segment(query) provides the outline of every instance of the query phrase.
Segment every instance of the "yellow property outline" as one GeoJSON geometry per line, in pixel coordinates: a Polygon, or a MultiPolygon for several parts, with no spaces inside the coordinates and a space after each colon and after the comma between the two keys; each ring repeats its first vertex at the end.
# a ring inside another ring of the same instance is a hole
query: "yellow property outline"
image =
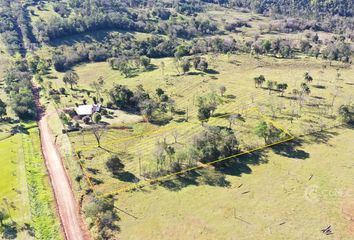
{"type": "MultiPolygon", "coordinates": [[[[117,194],[126,191],[145,186],[151,183],[156,183],[154,182],[162,181],[167,179],[178,175],[184,173],[197,169],[205,167],[220,162],[233,158],[244,155],[267,148],[273,146],[293,140],[295,137],[288,132],[288,131],[278,124],[260,112],[258,108],[249,108],[251,109],[242,110],[238,112],[256,111],[265,121],[271,124],[276,128],[284,133],[289,136],[289,138],[273,143],[269,144],[250,150],[240,153],[203,164],[189,168],[173,173],[169,174],[153,179],[147,180],[137,183],[133,183],[126,187],[121,188],[117,190],[111,191],[110,192],[98,195],[95,190],[89,175],[87,173],[84,165],[79,161],[81,168],[86,179],[89,184],[91,189],[97,198],[101,198],[107,196],[117,194]]],[[[130,139],[153,134],[159,132],[166,132],[159,129],[159,130],[121,139],[115,141],[111,141],[108,143],[119,142],[124,141],[130,139]]],[[[235,112],[230,114],[226,114],[215,117],[216,118],[220,118],[231,115],[236,114],[235,112]]],[[[173,126],[175,127],[164,128],[167,130],[182,127],[180,126],[173,126]]],[[[82,148],[79,150],[86,149],[87,148],[82,148]]],[[[189,123],[193,125],[193,122],[189,123]]]]}

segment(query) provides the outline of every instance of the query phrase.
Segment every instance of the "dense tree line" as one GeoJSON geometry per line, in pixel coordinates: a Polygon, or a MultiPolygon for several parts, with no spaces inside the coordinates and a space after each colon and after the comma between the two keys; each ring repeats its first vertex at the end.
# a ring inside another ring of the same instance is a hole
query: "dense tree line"
{"type": "Polygon", "coordinates": [[[196,39],[189,42],[183,42],[173,38],[166,39],[162,37],[156,36],[151,37],[144,40],[138,40],[132,35],[128,33],[125,34],[115,34],[100,44],[85,44],[79,43],[72,46],[62,46],[56,49],[52,58],[52,63],[57,71],[65,71],[77,64],[84,62],[88,62],[105,61],[109,59],[111,66],[116,65],[123,61],[129,62],[139,60],[140,56],[146,56],[150,58],[176,57],[181,57],[198,54],[217,53],[232,53],[239,52],[257,54],[255,55],[264,54],[285,58],[293,58],[297,51],[312,56],[332,60],[336,60],[350,63],[353,50],[344,36],[340,37],[336,37],[329,41],[325,41],[319,40],[317,34],[311,34],[307,37],[299,42],[293,40],[278,38],[271,40],[258,39],[245,41],[237,41],[232,38],[220,38],[220,37],[196,39]]]}
{"type": "Polygon", "coordinates": [[[5,78],[5,82],[6,86],[5,91],[9,96],[11,106],[13,110],[20,119],[35,119],[37,114],[36,109],[36,105],[34,99],[34,95],[32,91],[31,80],[32,76],[27,70],[26,64],[19,55],[14,63],[11,68],[6,71],[5,78]]]}
{"type": "Polygon", "coordinates": [[[190,38],[201,35],[213,33],[217,31],[217,26],[209,20],[197,18],[187,19],[178,18],[177,13],[189,14],[197,12],[202,7],[197,7],[196,3],[200,3],[200,1],[191,2],[182,0],[176,1],[174,6],[170,6],[164,2],[160,2],[152,7],[149,7],[148,10],[139,8],[147,6],[149,2],[141,1],[106,1],[104,2],[96,0],[94,1],[83,1],[83,3],[77,3],[76,1],[62,2],[58,2],[54,4],[54,10],[59,14],[46,20],[41,19],[34,23],[34,33],[39,41],[44,42],[48,42],[54,39],[75,34],[106,29],[113,29],[143,32],[153,32],[181,38],[190,38]],[[175,7],[173,13],[165,7],[175,7]],[[133,5],[135,9],[128,8],[133,5]]]}
{"type": "Polygon", "coordinates": [[[318,0],[316,1],[306,0],[245,0],[229,0],[229,4],[236,7],[247,8],[252,10],[258,13],[265,14],[265,13],[269,14],[273,13],[277,14],[281,14],[291,16],[297,16],[320,17],[324,17],[328,15],[334,16],[335,15],[346,17],[354,16],[354,2],[351,0],[318,0]]]}
{"type": "Polygon", "coordinates": [[[3,0],[0,4],[0,32],[2,41],[4,42],[8,52],[10,55],[14,55],[15,53],[19,52],[24,56],[26,49],[33,49],[37,46],[35,45],[36,41],[35,38],[32,34],[32,30],[30,26],[30,22],[28,12],[26,6],[21,4],[20,2],[7,0],[3,0]]]}

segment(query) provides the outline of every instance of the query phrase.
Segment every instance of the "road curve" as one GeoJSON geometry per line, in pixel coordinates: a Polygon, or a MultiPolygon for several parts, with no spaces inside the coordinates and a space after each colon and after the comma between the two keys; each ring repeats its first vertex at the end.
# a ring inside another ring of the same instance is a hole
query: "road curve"
{"type": "Polygon", "coordinates": [[[70,182],[64,167],[59,153],[56,147],[49,129],[47,119],[47,115],[43,114],[39,120],[38,123],[40,131],[42,154],[43,154],[50,178],[51,184],[53,189],[60,218],[65,237],[68,240],[86,240],[90,239],[88,232],[79,213],[79,208],[73,194],[70,182]]]}

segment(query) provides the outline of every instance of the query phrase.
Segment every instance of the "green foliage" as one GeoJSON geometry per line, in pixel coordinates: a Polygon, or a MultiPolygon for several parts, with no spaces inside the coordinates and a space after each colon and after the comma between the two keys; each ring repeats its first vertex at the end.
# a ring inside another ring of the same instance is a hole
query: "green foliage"
{"type": "Polygon", "coordinates": [[[263,84],[266,80],[264,76],[262,75],[259,76],[254,78],[255,85],[256,89],[258,87],[262,87],[263,84]]]}
{"type": "Polygon", "coordinates": [[[141,65],[145,68],[143,69],[148,69],[151,63],[151,59],[145,56],[141,56],[140,59],[140,61],[141,65]]]}
{"type": "Polygon", "coordinates": [[[288,84],[284,83],[280,83],[276,85],[278,91],[279,90],[282,97],[285,91],[288,87],[288,84]]]}
{"type": "Polygon", "coordinates": [[[118,155],[112,155],[106,159],[106,167],[113,175],[117,175],[123,170],[125,166],[122,162],[118,155]]]}
{"type": "Polygon", "coordinates": [[[115,233],[117,231],[119,231],[118,222],[119,218],[116,209],[114,205],[114,200],[111,196],[104,198],[91,198],[90,202],[86,206],[84,210],[86,216],[89,220],[90,224],[89,225],[94,239],[114,239],[115,233]]]}
{"type": "Polygon", "coordinates": [[[216,160],[220,158],[226,157],[230,156],[234,154],[238,151],[238,142],[236,138],[232,129],[224,127],[216,126],[207,126],[203,131],[203,132],[198,135],[194,141],[193,148],[197,149],[198,155],[198,161],[205,163],[216,160]]]}
{"type": "Polygon", "coordinates": [[[133,96],[133,92],[125,86],[121,85],[116,85],[109,91],[109,95],[111,100],[116,106],[120,108],[124,108],[132,105],[131,99],[133,96]]]}
{"type": "Polygon", "coordinates": [[[339,117],[342,122],[348,124],[350,124],[354,122],[354,105],[341,105],[338,110],[339,117]]]}
{"type": "Polygon", "coordinates": [[[67,71],[69,72],[66,72],[63,78],[63,82],[66,84],[69,84],[71,89],[73,89],[73,85],[77,85],[78,83],[79,78],[78,74],[72,71],[67,71]]]}
{"type": "Polygon", "coordinates": [[[188,72],[189,72],[191,64],[190,66],[190,64],[189,60],[185,59],[181,62],[181,67],[184,75],[185,74],[188,72]]]}
{"type": "Polygon", "coordinates": [[[258,124],[255,129],[255,134],[260,137],[264,139],[265,143],[265,144],[269,144],[279,140],[279,138],[282,132],[274,127],[274,126],[263,121],[258,124]]]}
{"type": "Polygon", "coordinates": [[[2,119],[7,113],[6,109],[7,105],[6,106],[5,102],[3,102],[0,98],[0,119],[2,119]]]}
{"type": "Polygon", "coordinates": [[[95,123],[99,123],[101,121],[102,117],[100,113],[96,112],[92,115],[92,121],[95,123]]]}
{"type": "Polygon", "coordinates": [[[220,96],[214,92],[212,92],[204,96],[199,96],[197,99],[198,113],[198,117],[200,121],[205,121],[209,119],[213,114],[213,113],[217,108],[218,105],[222,103],[222,100],[220,96]]]}

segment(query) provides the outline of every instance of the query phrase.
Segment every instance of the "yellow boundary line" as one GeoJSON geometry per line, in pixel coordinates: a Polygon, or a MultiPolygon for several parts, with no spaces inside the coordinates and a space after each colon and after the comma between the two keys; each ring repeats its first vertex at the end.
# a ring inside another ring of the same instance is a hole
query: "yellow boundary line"
{"type": "MultiPolygon", "coordinates": [[[[164,180],[193,170],[206,167],[213,164],[227,160],[244,155],[257,151],[273,146],[293,140],[295,137],[288,132],[288,131],[272,120],[260,112],[258,108],[249,108],[251,109],[242,110],[238,112],[255,111],[267,122],[271,123],[273,126],[284,133],[289,136],[289,138],[273,143],[240,153],[230,156],[223,158],[197,166],[189,168],[173,173],[162,176],[157,178],[144,181],[134,184],[130,184],[129,186],[121,188],[117,190],[111,191],[110,192],[98,195],[95,190],[90,177],[85,170],[85,166],[80,161],[79,163],[81,167],[86,179],[89,183],[90,187],[97,198],[100,198],[120,193],[126,191],[145,186],[149,184],[164,180]]],[[[130,137],[124,139],[124,140],[120,139],[119,141],[111,141],[110,143],[114,142],[115,143],[124,141],[128,139],[137,138],[142,136],[151,135],[157,132],[165,132],[161,130],[150,132],[148,133],[130,137]]],[[[232,115],[237,113],[227,114],[221,115],[214,118],[221,118],[232,115]]],[[[171,129],[182,127],[177,125],[176,127],[166,128],[171,129]]],[[[192,122],[189,124],[197,124],[192,122]]]]}

